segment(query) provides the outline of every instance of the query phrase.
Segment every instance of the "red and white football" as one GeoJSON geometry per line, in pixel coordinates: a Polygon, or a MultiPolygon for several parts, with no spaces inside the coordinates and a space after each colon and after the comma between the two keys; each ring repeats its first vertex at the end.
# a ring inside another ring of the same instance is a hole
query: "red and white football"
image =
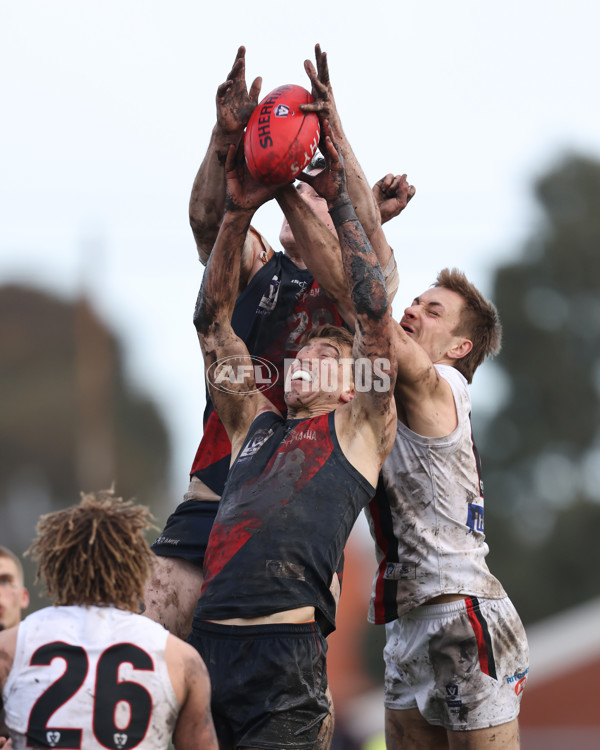
{"type": "Polygon", "coordinates": [[[281,86],[270,92],[258,105],[250,117],[244,136],[244,148],[246,161],[249,171],[255,179],[268,184],[285,184],[293,180],[310,162],[318,148],[320,133],[319,119],[315,113],[303,113],[299,105],[315,101],[312,96],[304,87],[291,84],[281,86]]]}

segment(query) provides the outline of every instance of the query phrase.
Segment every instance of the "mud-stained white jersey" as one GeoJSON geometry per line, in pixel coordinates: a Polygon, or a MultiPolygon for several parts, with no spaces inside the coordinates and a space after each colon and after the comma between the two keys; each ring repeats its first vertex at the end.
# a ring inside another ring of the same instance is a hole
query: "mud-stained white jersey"
{"type": "Polygon", "coordinates": [[[14,662],[3,691],[3,701],[14,750],[38,747],[129,750],[166,750],[180,707],[174,693],[165,661],[165,651],[168,633],[162,626],[140,615],[110,607],[47,607],[30,615],[19,625],[14,662]]]}
{"type": "Polygon", "coordinates": [[[449,436],[437,438],[419,436],[398,420],[394,447],[384,463],[375,497],[365,511],[375,543],[378,567],[374,581],[369,616],[370,621],[378,624],[391,621],[437,595],[460,594],[500,599],[506,595],[500,583],[489,571],[485,559],[489,549],[485,540],[483,486],[480,475],[478,454],[473,443],[470,417],[471,403],[466,378],[452,366],[435,365],[438,372],[451,386],[458,414],[458,426],[449,436]]]}

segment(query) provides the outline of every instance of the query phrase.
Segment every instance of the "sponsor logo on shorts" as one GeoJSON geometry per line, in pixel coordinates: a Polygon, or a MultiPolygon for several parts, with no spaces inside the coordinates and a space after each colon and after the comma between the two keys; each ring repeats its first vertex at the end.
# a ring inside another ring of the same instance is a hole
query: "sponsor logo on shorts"
{"type": "Polygon", "coordinates": [[[454,716],[460,716],[461,710],[462,712],[463,702],[459,695],[459,688],[458,684],[453,683],[449,683],[445,685],[446,698],[445,702],[448,708],[449,713],[454,716]]]}
{"type": "Polygon", "coordinates": [[[401,561],[396,563],[387,563],[384,575],[384,579],[391,580],[401,580],[416,579],[417,564],[411,561],[401,561]]]}
{"type": "Polygon", "coordinates": [[[529,666],[526,669],[520,672],[517,672],[513,675],[507,677],[505,681],[509,684],[514,684],[515,695],[519,695],[523,692],[527,680],[527,676],[529,671],[529,666]]]}
{"type": "Polygon", "coordinates": [[[468,512],[467,525],[471,531],[484,532],[484,510],[483,506],[472,503],[468,503],[468,512]]]}

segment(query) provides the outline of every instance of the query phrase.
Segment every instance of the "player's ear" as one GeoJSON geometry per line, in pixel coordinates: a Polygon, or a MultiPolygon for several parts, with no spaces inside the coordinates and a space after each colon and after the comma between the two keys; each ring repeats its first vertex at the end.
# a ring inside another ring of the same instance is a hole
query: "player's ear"
{"type": "Polygon", "coordinates": [[[344,390],[340,393],[340,399],[343,403],[347,403],[353,400],[356,394],[354,378],[352,378],[349,383],[345,386],[344,390]]]}
{"type": "Polygon", "coordinates": [[[447,352],[447,356],[452,359],[460,359],[464,357],[471,351],[473,347],[473,342],[469,339],[464,339],[447,352]]]}
{"type": "Polygon", "coordinates": [[[25,588],[23,588],[21,598],[21,607],[22,609],[26,609],[29,605],[30,601],[30,596],[28,590],[25,588]]]}

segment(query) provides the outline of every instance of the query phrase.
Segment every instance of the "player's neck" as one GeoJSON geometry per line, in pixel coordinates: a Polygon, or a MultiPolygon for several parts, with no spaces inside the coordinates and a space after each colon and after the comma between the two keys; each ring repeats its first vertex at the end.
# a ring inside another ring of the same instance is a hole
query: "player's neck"
{"type": "Polygon", "coordinates": [[[306,271],[307,267],[302,258],[300,253],[295,245],[284,248],[285,254],[291,259],[298,268],[306,271]]]}
{"type": "Polygon", "coordinates": [[[319,403],[308,405],[302,405],[295,408],[290,406],[287,411],[287,419],[304,419],[317,417],[329,413],[335,409],[335,405],[319,403]]]}

